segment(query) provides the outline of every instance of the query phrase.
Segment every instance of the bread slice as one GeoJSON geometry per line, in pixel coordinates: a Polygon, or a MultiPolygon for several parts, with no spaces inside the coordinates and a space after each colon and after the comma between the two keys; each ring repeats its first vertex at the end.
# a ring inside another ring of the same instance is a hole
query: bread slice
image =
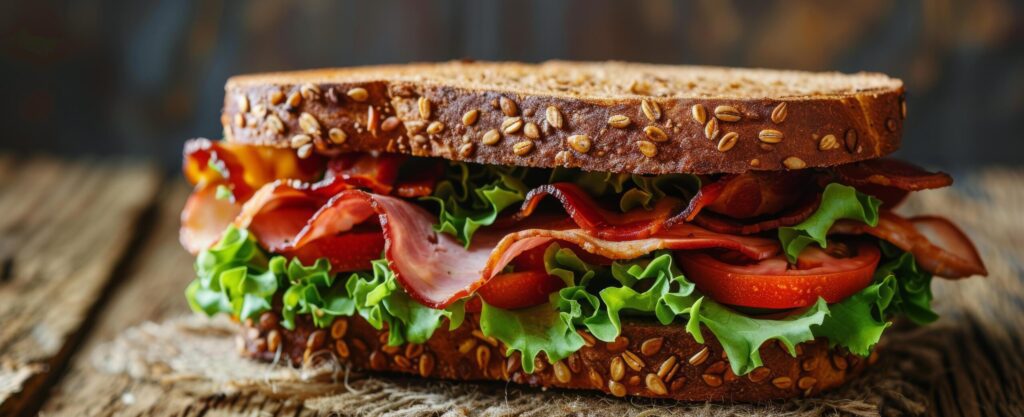
{"type": "Polygon", "coordinates": [[[566,166],[595,171],[643,173],[728,173],[830,166],[883,156],[898,148],[905,111],[903,82],[875,73],[851,74],[633,64],[616,62],[596,63],[548,62],[542,64],[450,62],[446,63],[328,69],[238,76],[228,80],[222,117],[225,139],[245,143],[296,148],[300,155],[346,151],[385,151],[482,163],[542,167],[566,166]]]}
{"type": "Polygon", "coordinates": [[[417,375],[421,377],[453,380],[506,381],[534,386],[594,390],[621,397],[627,395],[691,401],[739,401],[750,402],[812,395],[837,387],[862,372],[876,357],[862,358],[831,349],[825,339],[797,345],[797,357],[790,356],[778,343],[767,343],[759,349],[765,365],[740,378],[731,371],[721,346],[710,332],[704,331],[705,344],[699,344],[678,325],[667,326],[652,322],[625,321],[619,339],[612,343],[601,342],[584,332],[585,346],[564,360],[552,364],[539,356],[533,374],[523,372],[518,353],[506,358],[504,345],[480,332],[478,315],[469,314],[463,325],[451,332],[443,324],[426,343],[386,346],[387,332],[376,330],[359,316],[338,318],[328,329],[316,329],[307,317],[299,316],[295,330],[287,330],[279,326],[279,317],[267,311],[258,322],[248,321],[238,341],[242,355],[269,362],[290,363],[297,366],[322,361],[334,361],[351,365],[356,369],[417,375]]]}

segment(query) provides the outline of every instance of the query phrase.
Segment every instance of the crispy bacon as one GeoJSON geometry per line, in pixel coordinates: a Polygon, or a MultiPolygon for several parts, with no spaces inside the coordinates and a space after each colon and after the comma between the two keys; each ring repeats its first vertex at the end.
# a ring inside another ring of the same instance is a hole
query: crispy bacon
{"type": "Polygon", "coordinates": [[[742,222],[709,212],[701,213],[693,219],[693,223],[718,233],[748,235],[776,229],[780,227],[795,225],[807,219],[816,211],[820,203],[820,195],[815,194],[804,197],[803,202],[783,212],[766,219],[749,223],[742,222]]]}
{"type": "Polygon", "coordinates": [[[706,205],[707,210],[736,219],[749,219],[777,213],[790,207],[804,199],[808,192],[811,176],[801,171],[794,172],[749,172],[742,174],[723,177],[711,185],[719,184],[722,189],[714,199],[706,205]]]}
{"type": "Polygon", "coordinates": [[[834,171],[840,180],[849,185],[855,186],[873,184],[909,191],[914,191],[946,187],[952,184],[953,180],[948,174],[941,172],[929,172],[922,168],[904,161],[888,158],[879,158],[835,167],[834,171]]]}
{"type": "Polygon", "coordinates": [[[181,227],[179,233],[179,239],[184,248],[192,254],[196,254],[202,250],[210,247],[218,241],[222,232],[240,212],[240,206],[227,200],[220,200],[216,198],[216,185],[206,184],[199,184],[187,200],[181,214],[181,227]]]}
{"type": "Polygon", "coordinates": [[[671,226],[670,216],[683,205],[679,200],[669,197],[663,198],[650,210],[633,210],[627,213],[613,212],[602,208],[580,187],[571,183],[556,183],[537,187],[529,192],[517,216],[518,219],[526,218],[534,212],[544,196],[552,196],[560,202],[567,213],[579,227],[602,239],[617,240],[630,240],[648,237],[662,229],[671,226]]]}
{"type": "Polygon", "coordinates": [[[987,269],[970,239],[958,228],[945,218],[933,216],[921,216],[907,219],[888,211],[881,211],[877,227],[871,227],[860,222],[842,221],[835,224],[829,233],[852,234],[867,234],[889,242],[895,246],[914,255],[917,262],[923,269],[935,275],[947,278],[962,278],[974,275],[987,275],[987,269]]]}

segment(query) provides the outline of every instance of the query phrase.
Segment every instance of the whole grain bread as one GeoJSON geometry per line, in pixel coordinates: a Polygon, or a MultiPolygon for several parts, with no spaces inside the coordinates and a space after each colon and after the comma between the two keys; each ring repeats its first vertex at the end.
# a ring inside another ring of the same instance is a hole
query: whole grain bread
{"type": "Polygon", "coordinates": [[[226,140],[295,149],[302,157],[313,152],[384,151],[481,163],[541,167],[567,166],[596,171],[643,173],[720,173],[824,167],[884,156],[898,148],[906,112],[902,81],[873,73],[850,74],[634,64],[617,62],[595,63],[549,62],[538,64],[463,62],[327,69],[237,76],[227,81],[222,120],[226,140]]]}
{"type": "Polygon", "coordinates": [[[386,346],[387,331],[378,331],[358,316],[337,319],[330,328],[317,329],[307,317],[299,317],[294,330],[283,329],[275,313],[266,312],[257,321],[247,321],[238,342],[240,353],[252,358],[297,366],[315,361],[337,361],[362,370],[410,374],[426,378],[508,381],[532,386],[595,390],[616,396],[638,396],[689,401],[737,401],[750,402],[813,395],[838,386],[862,372],[877,356],[865,359],[829,348],[827,340],[818,340],[797,345],[797,357],[792,357],[776,342],[767,343],[759,349],[765,365],[740,378],[732,372],[721,346],[711,333],[704,331],[705,344],[698,343],[678,325],[668,326],[653,322],[625,321],[621,336],[613,343],[602,342],[583,332],[586,345],[566,359],[550,364],[542,354],[535,362],[534,373],[523,372],[518,352],[506,357],[504,344],[480,332],[478,315],[468,314],[463,325],[452,331],[443,324],[426,343],[386,346]]]}

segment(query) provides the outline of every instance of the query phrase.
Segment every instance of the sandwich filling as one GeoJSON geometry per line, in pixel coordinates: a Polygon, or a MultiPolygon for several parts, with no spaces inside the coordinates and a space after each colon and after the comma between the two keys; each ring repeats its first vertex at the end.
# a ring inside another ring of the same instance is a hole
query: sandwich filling
{"type": "Polygon", "coordinates": [[[359,315],[376,328],[388,331],[388,344],[423,343],[441,326],[460,327],[467,314],[477,315],[483,333],[504,343],[509,354],[520,352],[527,373],[542,352],[553,364],[584,346],[583,331],[609,343],[618,337],[624,320],[655,320],[691,334],[699,343],[711,334],[723,345],[734,374],[743,375],[762,365],[758,347],[774,339],[796,356],[795,345],[820,337],[857,355],[868,355],[892,321],[900,316],[919,324],[933,321],[931,277],[958,278],[987,273],[971,241],[947,219],[931,216],[906,218],[892,211],[913,191],[949,186],[952,178],[896,160],[882,159],[823,169],[719,175],[672,174],[655,176],[471,164],[389,154],[347,154],[299,158],[294,151],[197,139],[186,145],[184,171],[195,187],[182,214],[182,244],[197,256],[196,277],[185,293],[192,309],[208,314],[226,313],[240,320],[255,319],[268,310],[280,313],[283,327],[293,329],[299,316],[307,316],[316,327],[329,327],[336,317],[359,315]]]}

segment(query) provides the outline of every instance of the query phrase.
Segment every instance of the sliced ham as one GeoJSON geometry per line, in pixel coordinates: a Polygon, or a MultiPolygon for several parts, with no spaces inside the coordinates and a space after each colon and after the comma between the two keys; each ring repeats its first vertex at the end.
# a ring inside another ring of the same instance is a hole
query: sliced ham
{"type": "Polygon", "coordinates": [[[907,219],[888,211],[881,211],[878,226],[872,227],[859,222],[841,221],[836,223],[829,233],[850,234],[867,234],[889,242],[895,246],[914,255],[917,262],[923,269],[937,276],[948,278],[962,278],[974,275],[987,275],[987,270],[977,250],[967,236],[949,220],[934,216],[920,216],[907,219]]]}

